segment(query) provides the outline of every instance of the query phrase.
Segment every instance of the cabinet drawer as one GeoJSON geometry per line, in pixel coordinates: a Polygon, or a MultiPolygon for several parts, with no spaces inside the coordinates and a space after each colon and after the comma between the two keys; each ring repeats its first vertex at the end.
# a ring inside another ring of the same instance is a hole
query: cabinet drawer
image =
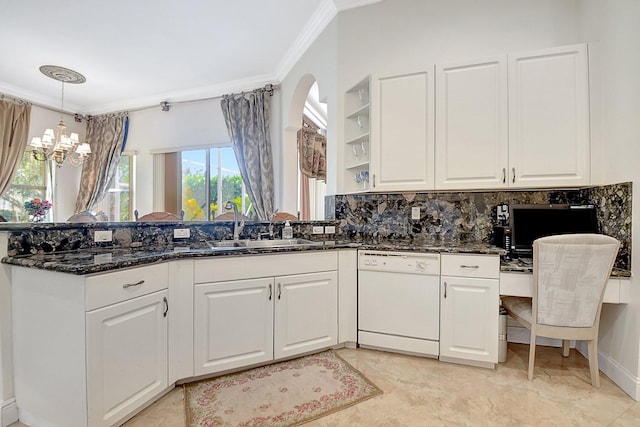
{"type": "Polygon", "coordinates": [[[442,254],[441,259],[441,275],[446,276],[472,277],[485,278],[499,278],[500,269],[499,260],[499,256],[495,255],[481,255],[467,254],[463,255],[455,254],[442,254]]]}
{"type": "Polygon", "coordinates": [[[215,257],[211,259],[195,260],[194,265],[194,283],[206,283],[288,275],[337,270],[338,264],[338,251],[330,250],[323,251],[306,251],[298,253],[286,253],[266,255],[260,255],[229,257],[215,257]]]}
{"type": "Polygon", "coordinates": [[[137,297],[168,288],[168,263],[163,263],[154,265],[141,267],[108,273],[87,277],[85,282],[86,290],[86,311],[88,311],[137,297]]]}

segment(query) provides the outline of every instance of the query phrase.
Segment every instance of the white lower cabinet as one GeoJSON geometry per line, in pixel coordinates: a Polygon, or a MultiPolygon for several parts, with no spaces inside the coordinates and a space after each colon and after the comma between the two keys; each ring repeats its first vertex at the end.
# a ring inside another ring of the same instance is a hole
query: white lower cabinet
{"type": "Polygon", "coordinates": [[[257,256],[225,260],[208,260],[197,262],[195,267],[194,306],[194,376],[204,375],[284,358],[332,346],[338,343],[338,314],[337,253],[328,253],[257,256]],[[261,277],[235,280],[204,282],[206,278],[218,277],[227,279],[253,275],[261,277]],[[281,271],[301,274],[266,275],[281,271]],[[333,270],[302,273],[323,268],[333,270]]]}
{"type": "Polygon", "coordinates": [[[338,326],[337,307],[337,271],[277,277],[276,282],[274,344],[274,355],[275,359],[283,358],[306,352],[328,347],[337,344],[338,326]]]}
{"type": "Polygon", "coordinates": [[[441,268],[440,360],[493,368],[498,361],[499,282],[499,256],[463,255],[443,254],[441,268]]]}
{"type": "Polygon", "coordinates": [[[194,291],[194,358],[195,376],[273,360],[273,296],[274,278],[263,278],[213,283],[196,285],[194,291]]]}
{"type": "Polygon", "coordinates": [[[15,395],[21,423],[33,426],[60,427],[86,427],[119,425],[168,389],[168,321],[169,317],[168,284],[168,269],[166,263],[88,276],[82,276],[21,267],[12,267],[12,287],[15,395]]]}
{"type": "Polygon", "coordinates": [[[124,417],[144,404],[167,388],[167,315],[168,307],[166,290],[91,311],[86,314],[87,334],[87,389],[89,426],[108,426],[113,425],[124,417]]]}

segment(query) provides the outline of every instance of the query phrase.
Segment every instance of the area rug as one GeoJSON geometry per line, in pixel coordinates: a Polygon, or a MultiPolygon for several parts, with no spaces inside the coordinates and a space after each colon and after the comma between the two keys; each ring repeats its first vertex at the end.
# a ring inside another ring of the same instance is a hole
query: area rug
{"type": "Polygon", "coordinates": [[[296,426],[335,412],[381,394],[381,390],[339,356],[336,352],[330,350],[324,352],[216,378],[185,384],[185,402],[187,422],[188,427],[238,426],[249,427],[267,426],[272,427],[296,426]]]}

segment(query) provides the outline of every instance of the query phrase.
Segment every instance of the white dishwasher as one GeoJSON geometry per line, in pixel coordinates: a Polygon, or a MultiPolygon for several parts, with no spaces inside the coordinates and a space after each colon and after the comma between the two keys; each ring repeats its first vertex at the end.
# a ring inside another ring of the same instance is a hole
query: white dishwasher
{"type": "Polygon", "coordinates": [[[433,357],[439,357],[440,286],[440,255],[431,253],[395,252],[362,250],[358,252],[358,344],[363,347],[375,348],[433,357]]]}

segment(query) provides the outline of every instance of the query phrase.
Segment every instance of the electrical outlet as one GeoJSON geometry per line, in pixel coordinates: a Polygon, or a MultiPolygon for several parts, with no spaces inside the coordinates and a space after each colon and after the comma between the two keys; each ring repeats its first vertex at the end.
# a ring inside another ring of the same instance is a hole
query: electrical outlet
{"type": "Polygon", "coordinates": [[[312,233],[313,234],[323,234],[324,232],[324,227],[322,226],[313,226],[312,233]]]}
{"type": "Polygon", "coordinates": [[[335,226],[325,226],[324,230],[325,234],[335,234],[336,230],[335,226]]]}
{"type": "Polygon", "coordinates": [[[420,207],[412,207],[411,212],[411,219],[415,220],[419,220],[420,218],[420,207]]]}
{"type": "Polygon", "coordinates": [[[102,254],[94,255],[94,264],[99,264],[104,263],[111,262],[113,257],[111,253],[106,253],[108,254],[102,254]]]}
{"type": "Polygon", "coordinates": [[[189,238],[190,236],[190,230],[189,228],[186,228],[182,229],[174,229],[173,237],[176,238],[189,238]]]}
{"type": "Polygon", "coordinates": [[[112,231],[110,230],[96,230],[94,234],[94,242],[111,242],[112,240],[112,231]]]}

